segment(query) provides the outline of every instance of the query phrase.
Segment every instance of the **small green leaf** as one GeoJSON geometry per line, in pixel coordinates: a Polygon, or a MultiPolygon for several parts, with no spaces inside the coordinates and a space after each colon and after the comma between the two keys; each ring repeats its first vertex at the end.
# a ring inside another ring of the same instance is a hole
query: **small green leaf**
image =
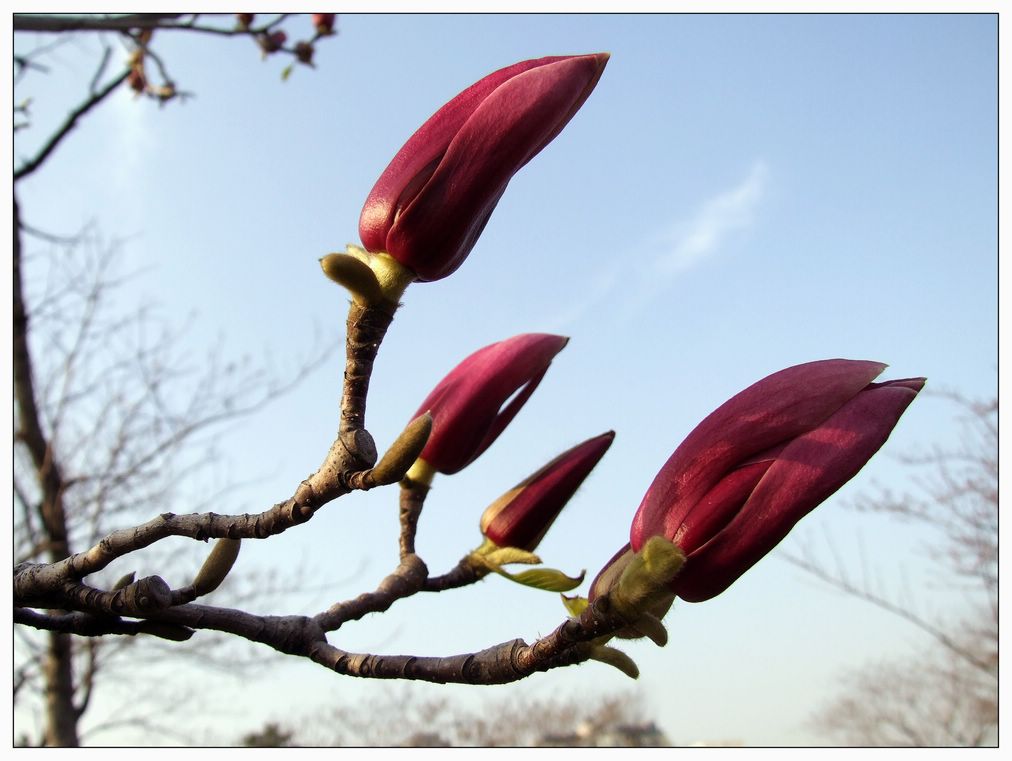
{"type": "Polygon", "coordinates": [[[560,595],[564,606],[571,617],[576,618],[580,616],[589,605],[589,599],[577,595],[572,597],[568,597],[564,595],[560,595]]]}
{"type": "Polygon", "coordinates": [[[294,67],[290,64],[284,68],[281,73],[281,79],[283,82],[287,80],[291,74],[294,67]]]}
{"type": "Polygon", "coordinates": [[[553,592],[563,592],[570,591],[581,584],[585,575],[585,570],[577,577],[570,577],[558,570],[547,568],[530,569],[517,574],[511,574],[501,570],[496,571],[502,576],[522,585],[553,592]]]}

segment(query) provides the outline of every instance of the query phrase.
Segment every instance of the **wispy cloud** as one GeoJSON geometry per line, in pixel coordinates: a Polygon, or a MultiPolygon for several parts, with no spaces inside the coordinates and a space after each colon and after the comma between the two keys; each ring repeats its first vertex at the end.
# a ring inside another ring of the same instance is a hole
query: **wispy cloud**
{"type": "Polygon", "coordinates": [[[753,221],[756,208],[764,193],[768,180],[768,170],[764,161],[758,159],[752,166],[748,174],[738,185],[707,200],[692,218],[677,224],[668,232],[660,237],[658,248],[662,251],[655,260],[656,270],[662,274],[673,275],[691,268],[713,254],[733,232],[748,227],[753,221]]]}
{"type": "Polygon", "coordinates": [[[614,304],[618,282],[623,282],[620,315],[627,319],[640,310],[679,275],[714,255],[733,233],[744,229],[753,223],[757,209],[767,188],[769,171],[765,162],[759,158],[753,163],[745,177],[735,186],[705,200],[693,215],[678,221],[666,229],[656,232],[650,239],[638,242],[645,250],[658,252],[653,258],[631,272],[629,263],[613,259],[588,282],[582,294],[550,321],[552,329],[559,330],[577,321],[587,313],[609,300],[614,304]]]}

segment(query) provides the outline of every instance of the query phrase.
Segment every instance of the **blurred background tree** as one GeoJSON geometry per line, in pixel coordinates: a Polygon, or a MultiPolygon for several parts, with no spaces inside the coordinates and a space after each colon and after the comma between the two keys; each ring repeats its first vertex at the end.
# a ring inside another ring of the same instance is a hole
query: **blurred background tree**
{"type": "MultiPolygon", "coordinates": [[[[33,147],[29,156],[14,160],[13,316],[15,562],[59,560],[92,545],[114,528],[171,510],[207,510],[226,502],[234,485],[222,471],[215,442],[224,424],[255,413],[297,385],[333,352],[318,339],[296,369],[282,373],[244,357],[229,357],[223,343],[204,357],[194,357],[185,339],[186,326],[160,316],[155,304],[125,310],[121,292],[132,276],[121,265],[122,242],[105,240],[94,225],[69,234],[59,230],[61,220],[45,218],[46,209],[20,208],[17,185],[60,158],[60,149],[90,112],[125,87],[144,100],[163,106],[190,97],[170,77],[171,64],[157,53],[161,34],[187,34],[205,42],[215,37],[253,41],[262,53],[290,61],[281,74],[287,78],[293,63],[311,65],[314,45],[333,30],[333,17],[315,24],[306,39],[288,45],[282,28],[289,19],[284,15],[207,17],[179,14],[129,14],[97,16],[14,15],[15,131],[33,147]],[[74,44],[82,34],[99,40],[89,85],[56,124],[37,121],[33,89],[59,69],[59,48],[74,44]]],[[[74,637],[62,631],[43,632],[18,626],[14,674],[14,701],[31,706],[38,719],[37,735],[21,726],[16,731],[19,744],[73,746],[118,726],[131,725],[178,743],[190,740],[172,721],[193,702],[192,693],[166,665],[165,642],[153,637],[74,637]],[[119,705],[102,716],[91,716],[97,690],[119,693],[119,705]],[[141,663],[164,672],[158,680],[138,681],[134,674],[141,663]]],[[[234,600],[274,597],[292,580],[249,575],[229,587],[234,600]]],[[[190,648],[171,646],[171,659],[194,658],[213,666],[224,641],[213,637],[202,643],[199,656],[190,648]]],[[[161,548],[160,566],[170,569],[196,557],[192,548],[179,544],[161,548]]],[[[245,659],[229,654],[229,669],[242,669],[245,659]]]]}
{"type": "Polygon", "coordinates": [[[887,593],[867,578],[856,578],[853,563],[838,562],[833,568],[810,557],[787,556],[787,559],[837,590],[896,616],[930,636],[930,643],[917,655],[897,661],[876,661],[846,674],[837,695],[813,717],[813,725],[844,745],[972,746],[997,744],[998,712],[998,400],[970,400],[955,392],[946,395],[958,409],[963,432],[960,442],[935,445],[930,451],[901,457],[910,472],[910,489],[898,493],[884,487],[863,496],[851,505],[857,510],[884,514],[898,521],[921,525],[934,537],[921,550],[933,562],[933,586],[902,597],[887,593]],[[964,603],[962,610],[937,609],[932,600],[934,591],[955,589],[964,603]]]}

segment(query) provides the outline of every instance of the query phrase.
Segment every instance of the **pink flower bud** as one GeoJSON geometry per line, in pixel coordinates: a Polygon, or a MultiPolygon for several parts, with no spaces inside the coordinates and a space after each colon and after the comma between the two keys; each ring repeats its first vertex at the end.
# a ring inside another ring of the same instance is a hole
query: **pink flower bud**
{"type": "Polygon", "coordinates": [[[658,473],[636,513],[631,530],[631,546],[637,550],[653,534],[673,540],[688,557],[672,588],[687,601],[703,601],[720,593],[778,544],[797,522],[853,477],[885,442],[903,412],[925,384],[922,378],[870,383],[886,367],[880,363],[834,359],[803,364],[774,373],[725,402],[693,430],[658,473]]]}
{"type": "Polygon", "coordinates": [[[329,34],[333,31],[336,14],[332,13],[319,13],[311,15],[311,22],[320,35],[325,35],[329,34]]]}
{"type": "Polygon", "coordinates": [[[448,276],[462,264],[482,231],[511,177],[561,131],[593,90],[607,62],[608,54],[553,57],[524,61],[494,72],[456,96],[420,127],[395,156],[370,193],[362,211],[359,230],[364,246],[372,252],[385,252],[416,273],[418,280],[431,281],[448,276]]]}
{"type": "Polygon", "coordinates": [[[559,514],[610,446],[614,438],[614,432],[611,431],[586,441],[564,452],[495,501],[482,514],[480,524],[482,534],[500,547],[515,547],[530,551],[534,550],[559,514]]]}
{"type": "Polygon", "coordinates": [[[429,395],[412,418],[429,411],[433,419],[431,434],[420,458],[442,474],[456,473],[474,460],[492,444],[522,407],[543,378],[553,358],[568,343],[568,338],[545,334],[522,334],[478,350],[465,359],[441,381],[429,395]]]}

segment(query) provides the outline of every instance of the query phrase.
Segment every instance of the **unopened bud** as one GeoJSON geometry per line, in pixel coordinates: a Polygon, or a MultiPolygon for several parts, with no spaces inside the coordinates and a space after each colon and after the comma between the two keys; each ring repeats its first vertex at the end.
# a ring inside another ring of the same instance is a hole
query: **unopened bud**
{"type": "Polygon", "coordinates": [[[239,554],[241,539],[221,538],[215,544],[192,583],[196,597],[205,595],[217,589],[231,570],[239,554]]]}
{"type": "Polygon", "coordinates": [[[323,35],[328,35],[332,34],[336,17],[335,13],[320,13],[311,15],[311,20],[318,34],[323,35]]]}
{"type": "Polygon", "coordinates": [[[315,51],[312,44],[304,41],[299,41],[295,47],[295,55],[298,61],[304,64],[311,66],[313,57],[315,51]]]}
{"type": "Polygon", "coordinates": [[[251,26],[256,15],[252,13],[237,13],[236,16],[237,26],[241,29],[245,30],[251,26]]]}
{"type": "Polygon", "coordinates": [[[278,30],[269,34],[261,34],[258,38],[258,43],[265,54],[270,54],[276,52],[281,49],[287,39],[286,33],[282,30],[278,30]]]}
{"type": "Polygon", "coordinates": [[[410,468],[414,464],[426,443],[432,427],[432,416],[426,412],[409,423],[372,470],[373,481],[378,486],[396,483],[403,479],[410,468]]]}
{"type": "Polygon", "coordinates": [[[137,93],[141,93],[145,91],[147,84],[143,69],[135,66],[130,72],[127,78],[127,83],[131,90],[137,93]]]}

